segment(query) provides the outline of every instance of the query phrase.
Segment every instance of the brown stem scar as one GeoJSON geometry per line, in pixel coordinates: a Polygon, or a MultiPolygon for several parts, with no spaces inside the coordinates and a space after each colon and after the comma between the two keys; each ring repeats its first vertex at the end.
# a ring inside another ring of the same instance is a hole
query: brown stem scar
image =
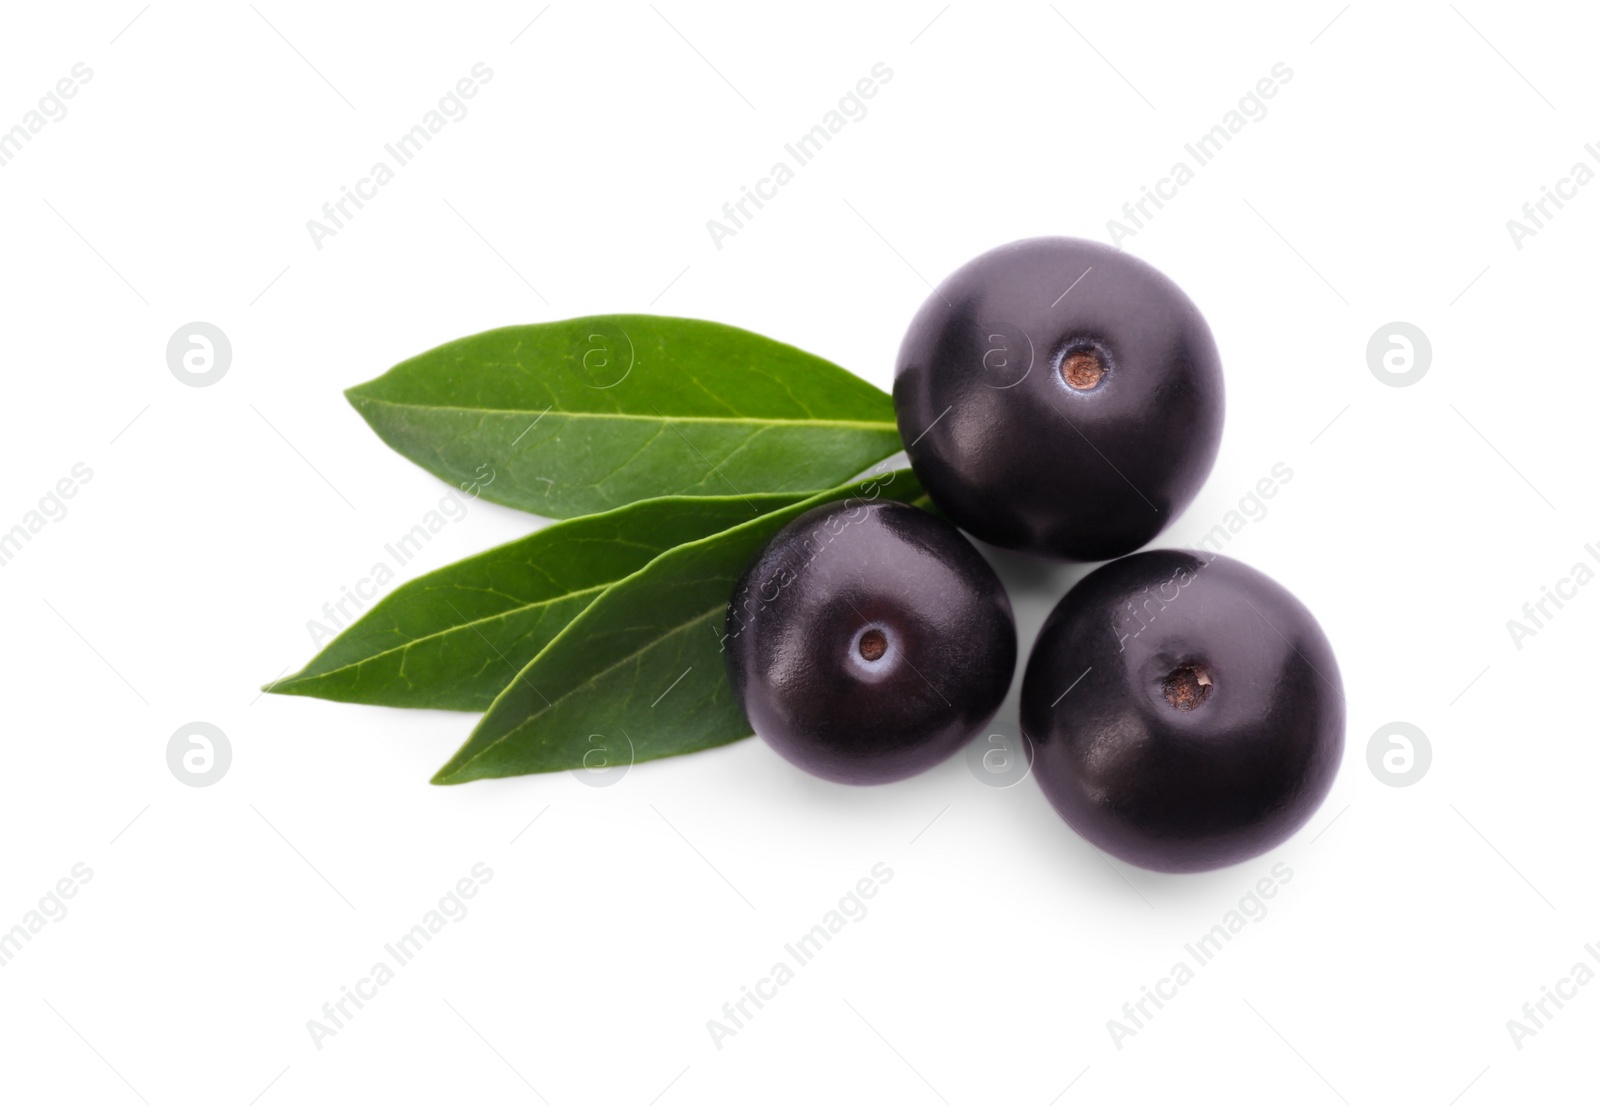
{"type": "Polygon", "coordinates": [[[1203,703],[1209,696],[1215,684],[1202,664],[1186,664],[1175,669],[1164,678],[1162,685],[1162,691],[1169,705],[1182,711],[1191,711],[1203,703]]]}
{"type": "Polygon", "coordinates": [[[1107,368],[1094,350],[1073,351],[1064,357],[1061,367],[1061,373],[1068,386],[1076,390],[1085,391],[1095,388],[1104,376],[1107,368]]]}
{"type": "Polygon", "coordinates": [[[886,652],[888,645],[887,639],[883,632],[876,629],[870,629],[861,635],[857,646],[861,657],[870,662],[880,659],[886,652]]]}

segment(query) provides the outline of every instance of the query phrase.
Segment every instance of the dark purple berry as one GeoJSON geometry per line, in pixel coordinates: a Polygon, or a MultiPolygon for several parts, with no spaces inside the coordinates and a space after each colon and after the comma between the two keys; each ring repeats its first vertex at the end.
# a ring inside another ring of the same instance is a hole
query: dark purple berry
{"type": "Polygon", "coordinates": [[[793,764],[832,781],[861,784],[894,781],[917,773],[947,758],[989,721],[1009,688],[1016,662],[1016,637],[1009,601],[996,574],[969,541],[944,520],[900,502],[850,502],[820,506],[797,518],[775,535],[746,571],[730,600],[723,645],[732,686],[755,732],[793,764]]]}
{"type": "Polygon", "coordinates": [[[1151,540],[1189,504],[1211,469],[1220,442],[1224,405],[1220,360],[1211,333],[1197,308],[1173,282],[1143,261],[1104,245],[1071,238],[1037,238],[1004,245],[972,260],[945,280],[916,314],[899,349],[894,394],[898,423],[913,469],[937,505],[961,528],[994,545],[1064,559],[1101,560],[1129,553],[1151,540]]]}
{"type": "Polygon", "coordinates": [[[1345,710],[1340,674],[1332,649],[1313,616],[1295,597],[1267,576],[1233,559],[1187,551],[1157,550],[1132,555],[1097,569],[1071,590],[1046,620],[1026,667],[1021,700],[1021,725],[1034,749],[1033,773],[1058,813],[1093,845],[1117,857],[1154,871],[1187,872],[1222,867],[1269,851],[1301,827],[1329,793],[1343,750],[1345,710]]]}

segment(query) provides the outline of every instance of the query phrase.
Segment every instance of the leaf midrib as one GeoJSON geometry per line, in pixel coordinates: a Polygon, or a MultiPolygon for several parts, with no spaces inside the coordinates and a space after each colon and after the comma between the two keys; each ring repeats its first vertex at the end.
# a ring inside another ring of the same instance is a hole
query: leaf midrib
{"type": "MultiPolygon", "coordinates": [[[[615,413],[557,410],[552,406],[539,416],[550,414],[558,417],[641,421],[655,423],[690,423],[859,428],[897,432],[897,424],[892,421],[859,421],[811,418],[688,416],[657,414],[615,413]]],[[[511,409],[396,401],[354,393],[351,400],[363,403],[400,408],[479,415],[525,416],[538,412],[534,409],[511,409]]]]}
{"type": "MultiPolygon", "coordinates": [[[[726,603],[718,603],[689,619],[668,628],[627,655],[618,658],[611,664],[590,674],[580,683],[553,699],[545,698],[546,703],[544,707],[526,715],[517,725],[499,735],[450,772],[451,776],[468,768],[491,751],[579,692],[593,685],[596,681],[673,636],[725,610],[726,603]]],[[[512,686],[524,681],[524,674],[539,660],[537,655],[513,681],[512,686]]],[[[555,640],[543,650],[549,650],[555,640]]],[[[543,698],[545,696],[530,685],[543,698]]]]}
{"type": "Polygon", "coordinates": [[[310,675],[291,676],[274,685],[318,681],[331,678],[349,670],[356,669],[398,653],[403,653],[431,640],[467,630],[475,630],[477,626],[504,619],[588,594],[598,595],[616,582],[608,582],[599,585],[569,592],[561,595],[513,607],[496,614],[492,614],[449,626],[372,654],[329,670],[310,675]]]}

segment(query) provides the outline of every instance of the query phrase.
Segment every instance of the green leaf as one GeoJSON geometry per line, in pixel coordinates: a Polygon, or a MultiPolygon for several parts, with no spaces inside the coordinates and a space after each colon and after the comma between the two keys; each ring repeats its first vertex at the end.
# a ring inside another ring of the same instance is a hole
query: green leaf
{"type": "Polygon", "coordinates": [[[737,580],[764,543],[781,527],[808,509],[850,496],[912,500],[922,493],[909,469],[823,492],[710,537],[673,548],[604,592],[544,648],[501,693],[462,748],[435,774],[434,783],[453,784],[477,779],[645,761],[726,744],[752,734],[725,674],[721,637],[726,609],[737,580]]]}
{"type": "Polygon", "coordinates": [[[666,498],[643,501],[611,512],[559,522],[530,535],[414,579],[395,590],[346,629],[298,673],[267,685],[270,692],[392,706],[482,711],[528,661],[605,589],[675,546],[717,533],[798,501],[802,494],[767,494],[748,497],[666,498]]]}
{"type": "Polygon", "coordinates": [[[478,492],[490,500],[555,518],[596,512],[650,497],[817,490],[846,480],[901,448],[890,396],[833,363],[748,331],[712,322],[646,315],[614,315],[504,328],[457,340],[401,363],[382,376],[346,391],[350,401],[384,441],[411,460],[452,484],[480,483],[485,465],[494,475],[478,492]]]}

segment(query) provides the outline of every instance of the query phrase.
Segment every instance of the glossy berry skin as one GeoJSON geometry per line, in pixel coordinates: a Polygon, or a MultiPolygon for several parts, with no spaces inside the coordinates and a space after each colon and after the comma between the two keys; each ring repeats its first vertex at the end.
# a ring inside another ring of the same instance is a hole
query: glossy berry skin
{"type": "Polygon", "coordinates": [[[1219,355],[1207,323],[1179,287],[1150,265],[1107,246],[1071,238],[1035,238],[996,248],[967,263],[944,281],[915,315],[899,350],[894,391],[898,425],[914,471],[934,501],[958,526],[990,544],[1055,558],[1096,561],[1127,554],[1151,540],[1194,498],[1215,460],[1223,425],[1224,397],[1219,355]]]}
{"type": "Polygon", "coordinates": [[[731,684],[754,730],[790,762],[827,780],[857,784],[880,783],[912,776],[947,758],[989,721],[1009,688],[1018,655],[1010,602],[996,574],[974,547],[952,525],[922,510],[897,502],[851,500],[818,507],[798,517],[774,536],[748,568],[730,599],[723,644],[731,684]]]}
{"type": "Polygon", "coordinates": [[[1034,749],[1033,772],[1051,803],[1072,827],[1102,851],[1147,869],[1171,872],[1204,871],[1250,859],[1280,844],[1305,823],[1328,794],[1342,756],[1345,714],[1340,673],[1330,645],[1309,610],[1274,580],[1236,560],[1188,551],[1156,550],[1125,557],[1094,571],[1071,590],[1047,619],[1027,663],[1021,699],[1021,724],[1034,749]]]}

